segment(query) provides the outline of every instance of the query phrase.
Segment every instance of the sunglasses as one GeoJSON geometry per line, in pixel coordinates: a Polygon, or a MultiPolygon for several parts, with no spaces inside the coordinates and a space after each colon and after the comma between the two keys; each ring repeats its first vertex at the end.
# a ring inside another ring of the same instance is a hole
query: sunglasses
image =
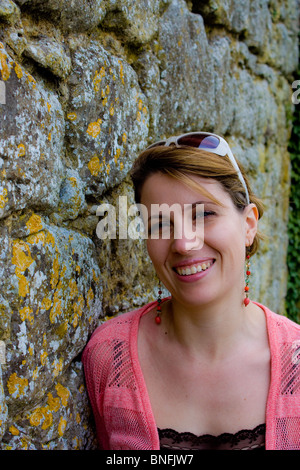
{"type": "Polygon", "coordinates": [[[208,133],[204,132],[193,132],[177,136],[173,136],[165,140],[159,141],[149,146],[146,150],[159,146],[168,146],[172,145],[179,146],[188,146],[202,149],[221,156],[228,156],[233,166],[237,172],[238,177],[244,188],[246,194],[247,204],[251,203],[250,202],[247,186],[236,161],[227,142],[221,137],[215,134],[208,133]]]}

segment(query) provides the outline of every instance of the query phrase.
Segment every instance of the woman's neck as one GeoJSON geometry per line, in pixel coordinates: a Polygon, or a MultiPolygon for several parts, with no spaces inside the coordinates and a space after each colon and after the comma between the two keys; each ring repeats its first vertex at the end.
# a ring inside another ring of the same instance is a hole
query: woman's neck
{"type": "Polygon", "coordinates": [[[186,353],[194,357],[204,356],[213,361],[221,360],[237,351],[237,347],[253,337],[255,337],[257,322],[262,320],[261,310],[256,305],[251,303],[246,308],[243,304],[242,300],[228,302],[221,302],[198,307],[183,305],[174,298],[166,306],[167,313],[165,324],[168,330],[169,339],[176,341],[186,353]]]}

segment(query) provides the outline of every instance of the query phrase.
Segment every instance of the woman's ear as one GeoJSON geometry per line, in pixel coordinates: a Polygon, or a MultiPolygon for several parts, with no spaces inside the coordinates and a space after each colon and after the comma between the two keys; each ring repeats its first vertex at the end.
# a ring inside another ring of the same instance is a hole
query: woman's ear
{"type": "Polygon", "coordinates": [[[258,210],[255,204],[251,203],[244,210],[245,224],[246,232],[245,234],[247,243],[246,244],[246,245],[251,246],[257,232],[259,215],[258,210]]]}

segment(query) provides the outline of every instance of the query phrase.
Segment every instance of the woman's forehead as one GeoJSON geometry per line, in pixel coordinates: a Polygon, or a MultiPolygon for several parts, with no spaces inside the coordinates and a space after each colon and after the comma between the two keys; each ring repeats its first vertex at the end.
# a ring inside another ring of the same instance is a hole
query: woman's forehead
{"type": "Polygon", "coordinates": [[[186,199],[191,200],[198,199],[205,203],[211,203],[215,202],[210,197],[210,195],[221,202],[225,201],[229,196],[218,181],[211,178],[198,177],[194,175],[189,176],[190,184],[186,182],[189,180],[182,181],[174,177],[160,173],[156,173],[149,176],[146,180],[142,188],[141,195],[141,202],[145,204],[157,202],[166,202],[169,200],[175,200],[183,203],[186,199]]]}

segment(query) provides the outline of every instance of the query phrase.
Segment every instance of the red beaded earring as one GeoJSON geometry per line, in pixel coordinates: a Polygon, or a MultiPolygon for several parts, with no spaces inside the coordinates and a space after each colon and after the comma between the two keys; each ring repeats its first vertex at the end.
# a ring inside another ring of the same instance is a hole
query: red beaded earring
{"type": "Polygon", "coordinates": [[[249,281],[251,273],[250,268],[250,255],[247,255],[246,258],[246,272],[245,287],[244,289],[246,296],[244,300],[244,305],[247,306],[250,302],[250,300],[248,296],[249,288],[249,281]]]}
{"type": "Polygon", "coordinates": [[[158,303],[157,308],[157,313],[155,319],[156,324],[159,325],[161,322],[161,296],[162,292],[161,289],[161,285],[159,285],[158,295],[157,302],[158,303]]]}

